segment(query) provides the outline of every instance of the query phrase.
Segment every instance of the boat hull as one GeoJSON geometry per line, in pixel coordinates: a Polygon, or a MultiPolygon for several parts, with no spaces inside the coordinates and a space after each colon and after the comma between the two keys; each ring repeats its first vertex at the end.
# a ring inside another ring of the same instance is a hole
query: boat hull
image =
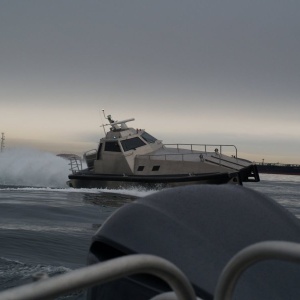
{"type": "Polygon", "coordinates": [[[149,189],[160,189],[168,187],[173,187],[186,185],[203,184],[223,184],[231,182],[235,184],[242,184],[238,173],[213,173],[211,174],[196,174],[153,176],[121,175],[103,174],[74,174],[69,176],[69,180],[67,184],[71,187],[76,188],[102,188],[119,189],[139,187],[143,187],[149,189]]]}

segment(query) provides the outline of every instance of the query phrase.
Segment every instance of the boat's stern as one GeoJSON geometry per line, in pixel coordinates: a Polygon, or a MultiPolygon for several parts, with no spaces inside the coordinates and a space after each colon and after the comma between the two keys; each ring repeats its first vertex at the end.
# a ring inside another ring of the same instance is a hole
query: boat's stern
{"type": "Polygon", "coordinates": [[[241,182],[259,182],[260,180],[260,178],[257,166],[254,164],[252,164],[248,166],[244,168],[243,168],[238,172],[241,182]]]}

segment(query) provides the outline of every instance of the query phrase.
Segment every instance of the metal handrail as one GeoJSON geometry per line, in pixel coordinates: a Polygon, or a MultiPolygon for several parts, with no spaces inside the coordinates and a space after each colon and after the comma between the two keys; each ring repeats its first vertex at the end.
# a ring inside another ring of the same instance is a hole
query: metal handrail
{"type": "Polygon", "coordinates": [[[70,169],[69,169],[73,174],[77,172],[78,171],[82,170],[82,160],[74,156],[69,158],[69,163],[70,169]]]}
{"type": "Polygon", "coordinates": [[[230,145],[210,144],[164,144],[164,146],[176,146],[177,149],[181,149],[178,147],[183,146],[189,146],[191,149],[191,151],[195,151],[195,147],[204,147],[204,151],[206,154],[208,146],[209,147],[218,147],[220,154],[222,154],[222,151],[223,147],[233,147],[235,150],[235,157],[237,157],[237,147],[234,145],[230,145]]]}
{"type": "Polygon", "coordinates": [[[251,266],[256,263],[264,260],[268,260],[272,259],[300,263],[300,244],[296,243],[289,242],[275,241],[269,241],[265,242],[262,242],[249,246],[242,250],[233,257],[228,263],[223,270],[217,284],[214,300],[230,300],[232,297],[234,289],[238,280],[244,271],[251,266]]]}
{"type": "MultiPolygon", "coordinates": [[[[191,155],[198,156],[201,162],[203,160],[199,154],[202,155],[203,153],[207,154],[207,148],[205,147],[205,151],[196,150],[200,152],[195,153],[194,151],[197,151],[192,148],[193,145],[200,146],[218,146],[216,145],[210,145],[190,144],[165,144],[168,145],[177,145],[177,150],[181,149],[178,147],[181,145],[186,145],[191,146],[190,152],[180,153],[175,153],[155,154],[148,154],[136,155],[136,157],[145,157],[149,159],[150,161],[154,156],[154,159],[160,157],[162,157],[163,160],[167,160],[168,157],[177,157],[175,156],[181,157],[181,161],[184,161],[184,157],[190,156],[191,155]]],[[[222,153],[222,147],[228,146],[232,146],[235,147],[235,154],[234,158],[237,158],[237,148],[233,145],[219,145],[220,149],[217,153],[218,155],[219,165],[221,165],[221,161],[222,161],[221,157],[222,153]]],[[[189,149],[185,149],[183,150],[187,150],[189,149]]]]}
{"type": "Polygon", "coordinates": [[[147,157],[150,161],[152,157],[157,158],[157,157],[161,157],[164,159],[162,160],[167,160],[168,157],[173,157],[171,156],[177,157],[175,156],[181,157],[181,161],[184,161],[184,157],[189,155],[193,155],[199,157],[200,160],[200,158],[199,153],[196,153],[191,152],[187,153],[176,153],[158,154],[145,154],[135,156],[137,157],[147,157]]]}
{"type": "MultiPolygon", "coordinates": [[[[165,299],[190,300],[194,300],[198,299],[188,278],[173,264],[165,259],[152,255],[136,254],[118,258],[79,269],[47,279],[40,280],[32,283],[0,292],[0,300],[36,300],[53,298],[71,292],[111,281],[138,273],[149,274],[156,276],[167,282],[174,291],[176,296],[172,293],[166,293],[151,299],[165,299]]],[[[292,262],[300,263],[300,244],[291,242],[273,241],[262,242],[249,246],[238,253],[230,260],[223,270],[220,276],[216,287],[214,300],[230,300],[238,280],[246,269],[254,264],[264,260],[282,260],[292,262]]]]}
{"type": "Polygon", "coordinates": [[[100,263],[79,269],[50,278],[31,283],[23,286],[13,288],[0,293],[0,300],[28,300],[51,299],[66,293],[86,288],[118,279],[125,276],[129,276],[137,273],[150,274],[158,277],[167,282],[176,294],[178,300],[196,300],[196,296],[193,288],[189,281],[182,271],[173,264],[165,259],[152,255],[136,254],[121,257],[108,261],[100,263]]]}

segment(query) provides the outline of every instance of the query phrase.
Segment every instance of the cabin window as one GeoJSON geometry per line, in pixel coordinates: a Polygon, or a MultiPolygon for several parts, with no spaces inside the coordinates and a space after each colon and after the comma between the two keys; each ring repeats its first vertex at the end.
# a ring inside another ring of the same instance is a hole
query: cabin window
{"type": "Polygon", "coordinates": [[[130,150],[134,150],[139,147],[146,145],[140,138],[137,137],[135,138],[123,140],[121,142],[123,149],[125,152],[130,150]]]}
{"type": "Polygon", "coordinates": [[[144,166],[139,166],[137,170],[138,171],[143,171],[144,170],[144,166]]]}
{"type": "Polygon", "coordinates": [[[153,166],[152,171],[158,171],[160,168],[160,166],[153,166]]]}
{"type": "Polygon", "coordinates": [[[114,142],[106,142],[105,145],[105,151],[114,152],[121,152],[121,150],[119,145],[117,141],[112,141],[114,142]]]}
{"type": "Polygon", "coordinates": [[[157,139],[146,132],[143,132],[142,135],[141,135],[144,140],[149,143],[154,143],[157,139]]]}

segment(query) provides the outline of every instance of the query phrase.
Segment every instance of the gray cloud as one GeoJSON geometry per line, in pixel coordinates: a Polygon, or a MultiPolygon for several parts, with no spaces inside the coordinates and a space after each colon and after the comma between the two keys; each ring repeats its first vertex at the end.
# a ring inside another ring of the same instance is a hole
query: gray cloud
{"type": "Polygon", "coordinates": [[[214,114],[219,120],[223,114],[262,123],[269,119],[277,119],[283,124],[288,121],[298,120],[300,85],[300,15],[300,2],[289,0],[243,1],[165,0],[142,1],[138,0],[120,1],[39,1],[27,0],[18,2],[2,1],[0,5],[0,39],[1,43],[0,60],[0,101],[9,101],[10,105],[17,104],[53,106],[58,105],[62,109],[69,104],[86,108],[109,104],[117,106],[126,103],[126,109],[134,108],[138,112],[163,110],[177,116],[181,114],[192,115],[194,120],[197,113],[214,114]]]}

